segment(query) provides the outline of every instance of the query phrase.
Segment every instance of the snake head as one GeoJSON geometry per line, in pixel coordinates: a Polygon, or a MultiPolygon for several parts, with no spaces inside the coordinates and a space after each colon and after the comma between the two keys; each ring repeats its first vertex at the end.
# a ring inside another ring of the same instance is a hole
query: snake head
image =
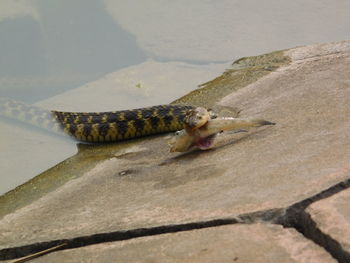
{"type": "Polygon", "coordinates": [[[184,126],[187,133],[192,134],[196,130],[207,124],[210,119],[210,114],[206,109],[201,107],[197,107],[197,108],[189,110],[188,110],[184,119],[184,126]]]}
{"type": "Polygon", "coordinates": [[[188,110],[184,119],[184,130],[178,131],[173,136],[168,142],[170,148],[170,152],[184,152],[190,149],[195,146],[201,149],[207,149],[212,146],[215,135],[206,136],[202,136],[201,130],[206,126],[212,117],[211,113],[206,110],[206,108],[198,107],[194,109],[188,110]]]}

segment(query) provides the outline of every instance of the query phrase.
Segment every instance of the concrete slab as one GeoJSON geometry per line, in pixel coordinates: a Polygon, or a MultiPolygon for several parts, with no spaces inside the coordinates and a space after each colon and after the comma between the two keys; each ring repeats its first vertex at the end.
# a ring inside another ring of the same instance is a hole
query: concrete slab
{"type": "Polygon", "coordinates": [[[325,250],[319,247],[305,238],[293,229],[284,229],[280,226],[274,225],[255,224],[253,225],[237,225],[225,226],[168,234],[138,238],[126,241],[106,243],[79,248],[55,252],[36,259],[32,261],[36,263],[45,262],[120,262],[188,262],[198,263],[209,262],[228,262],[273,263],[277,262],[292,263],[320,263],[337,262],[325,250]]]}
{"type": "Polygon", "coordinates": [[[350,254],[350,209],[349,205],[350,199],[350,189],[346,189],[328,198],[321,200],[310,205],[305,211],[310,215],[312,220],[316,223],[317,228],[324,234],[335,240],[339,243],[343,250],[350,254]]]}

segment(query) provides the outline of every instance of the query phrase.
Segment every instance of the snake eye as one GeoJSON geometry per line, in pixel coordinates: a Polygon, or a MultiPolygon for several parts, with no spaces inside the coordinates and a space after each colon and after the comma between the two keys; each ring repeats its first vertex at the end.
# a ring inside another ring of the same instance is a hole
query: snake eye
{"type": "Polygon", "coordinates": [[[174,133],[175,135],[176,136],[180,135],[180,131],[177,131],[174,133]]]}

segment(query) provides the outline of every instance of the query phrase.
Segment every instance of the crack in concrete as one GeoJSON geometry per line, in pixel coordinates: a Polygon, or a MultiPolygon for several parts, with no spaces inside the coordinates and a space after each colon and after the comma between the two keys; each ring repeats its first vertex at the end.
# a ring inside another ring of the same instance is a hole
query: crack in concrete
{"type": "Polygon", "coordinates": [[[299,220],[298,225],[293,226],[307,238],[322,247],[335,258],[338,262],[342,263],[346,263],[350,262],[350,253],[344,250],[338,241],[332,238],[331,236],[324,233],[318,228],[316,223],[312,219],[310,215],[302,210],[299,216],[299,220]]]}
{"type": "Polygon", "coordinates": [[[90,245],[108,242],[126,240],[139,237],[150,236],[162,234],[179,232],[218,226],[238,223],[237,218],[226,218],[224,219],[216,219],[208,221],[180,224],[160,226],[148,228],[130,229],[132,230],[110,232],[106,233],[100,233],[88,236],[83,236],[70,239],[53,240],[51,241],[32,244],[18,247],[14,247],[0,250],[0,260],[13,259],[30,255],[52,247],[57,246],[63,243],[67,244],[59,250],[83,247],[90,245]]]}
{"type": "Polygon", "coordinates": [[[322,232],[318,227],[315,221],[311,217],[305,210],[309,205],[322,199],[327,198],[344,190],[350,187],[350,179],[340,182],[317,194],[311,197],[294,204],[288,208],[286,210],[285,214],[277,219],[274,223],[279,224],[287,228],[294,228],[303,235],[303,236],[322,247],[335,258],[338,262],[342,263],[346,263],[350,262],[350,253],[345,250],[338,241],[334,239],[330,236],[322,232]]]}
{"type": "Polygon", "coordinates": [[[56,246],[66,244],[55,251],[82,247],[101,243],[126,240],[134,238],[186,231],[233,224],[251,224],[259,222],[278,224],[288,228],[294,228],[306,238],[322,247],[336,259],[340,262],[350,262],[350,254],[342,248],[338,242],[318,229],[317,225],[304,210],[311,204],[322,199],[329,197],[341,191],[350,187],[350,179],[347,179],[317,194],[292,205],[287,208],[281,208],[257,211],[228,218],[208,220],[208,221],[186,223],[182,224],[167,225],[148,228],[133,229],[129,230],[104,233],[100,233],[88,236],[84,236],[68,239],[55,240],[43,242],[17,247],[8,248],[0,250],[0,260],[9,260],[28,256],[56,246]]]}
{"type": "Polygon", "coordinates": [[[206,221],[169,225],[147,228],[134,229],[123,231],[119,231],[104,233],[100,233],[88,236],[77,237],[70,239],[52,240],[52,241],[36,243],[18,247],[14,247],[0,250],[0,260],[5,260],[14,259],[22,257],[26,257],[32,254],[40,252],[62,244],[66,244],[54,251],[76,248],[102,243],[109,242],[126,240],[134,238],[179,232],[206,228],[240,223],[245,224],[249,224],[257,222],[268,222],[272,219],[280,216],[284,213],[285,209],[272,209],[270,210],[265,210],[239,215],[236,217],[210,220],[206,221]]]}

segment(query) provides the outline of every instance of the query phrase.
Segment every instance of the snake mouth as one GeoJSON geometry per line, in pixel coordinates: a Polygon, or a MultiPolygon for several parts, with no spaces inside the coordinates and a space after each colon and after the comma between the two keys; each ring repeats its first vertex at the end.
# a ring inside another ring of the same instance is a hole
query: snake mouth
{"type": "Polygon", "coordinates": [[[212,147],[214,143],[214,140],[217,134],[212,134],[212,135],[204,137],[201,137],[195,141],[194,145],[199,148],[199,149],[204,150],[208,149],[212,147]]]}

